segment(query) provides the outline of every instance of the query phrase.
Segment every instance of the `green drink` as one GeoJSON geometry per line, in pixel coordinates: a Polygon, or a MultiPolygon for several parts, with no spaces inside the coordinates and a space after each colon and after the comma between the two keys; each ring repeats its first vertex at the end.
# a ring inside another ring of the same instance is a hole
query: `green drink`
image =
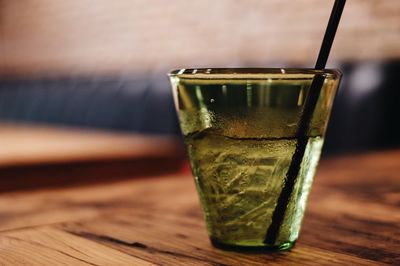
{"type": "Polygon", "coordinates": [[[291,247],[297,238],[304,213],[307,197],[310,190],[320,154],[324,135],[332,104],[340,78],[340,72],[333,70],[319,71],[302,69],[194,69],[175,71],[170,74],[175,101],[197,188],[204,211],[208,229],[213,244],[219,247],[251,249],[258,248],[286,249],[291,247]],[[297,144],[296,133],[310,86],[316,73],[323,74],[325,79],[307,134],[308,140],[298,176],[276,238],[273,244],[266,244],[265,238],[279,197],[285,184],[286,176],[297,144]]]}

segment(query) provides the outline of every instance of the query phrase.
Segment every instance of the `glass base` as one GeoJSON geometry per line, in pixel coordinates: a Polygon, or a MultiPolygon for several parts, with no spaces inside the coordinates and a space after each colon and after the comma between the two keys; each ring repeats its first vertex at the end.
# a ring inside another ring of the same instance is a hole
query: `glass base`
{"type": "Polygon", "coordinates": [[[217,248],[229,251],[248,252],[260,253],[261,252],[275,252],[289,250],[294,247],[296,241],[292,242],[287,242],[278,246],[271,246],[267,245],[257,246],[247,246],[231,244],[224,243],[213,237],[210,237],[210,240],[213,246],[217,248]]]}

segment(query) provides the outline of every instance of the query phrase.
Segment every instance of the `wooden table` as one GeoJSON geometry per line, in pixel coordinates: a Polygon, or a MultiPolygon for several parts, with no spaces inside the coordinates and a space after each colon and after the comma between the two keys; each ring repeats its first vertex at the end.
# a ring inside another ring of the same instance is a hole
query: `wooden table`
{"type": "MultiPolygon", "coordinates": [[[[310,199],[300,239],[293,251],[265,254],[249,254],[224,251],[213,248],[209,243],[193,182],[189,174],[173,174],[116,181],[111,183],[61,188],[52,188],[4,193],[0,194],[0,265],[352,265],[400,265],[400,150],[325,159],[321,163],[310,199]]],[[[95,169],[85,175],[96,175],[95,169]]]]}
{"type": "Polygon", "coordinates": [[[24,188],[28,188],[72,184],[80,184],[134,177],[158,174],[170,171],[177,171],[182,165],[184,155],[183,148],[178,138],[163,136],[151,136],[126,133],[79,128],[61,127],[16,123],[8,123],[0,122],[0,192],[24,188]]]}
{"type": "Polygon", "coordinates": [[[163,157],[173,157],[173,155],[180,152],[176,139],[169,137],[140,135],[136,134],[111,131],[66,127],[61,127],[32,125],[19,123],[8,123],[0,122],[0,168],[4,168],[16,166],[58,164],[63,164],[67,162],[82,162],[104,160],[109,161],[114,159],[118,160],[129,159],[163,157]]]}

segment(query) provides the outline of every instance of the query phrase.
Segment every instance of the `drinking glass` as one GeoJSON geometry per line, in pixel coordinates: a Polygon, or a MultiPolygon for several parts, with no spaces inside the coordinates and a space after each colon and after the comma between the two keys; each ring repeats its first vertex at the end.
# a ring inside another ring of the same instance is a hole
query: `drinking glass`
{"type": "Polygon", "coordinates": [[[282,250],[291,248],[297,240],[308,197],[319,158],[332,105],[341,77],[339,70],[290,69],[278,69],[232,68],[230,69],[184,69],[172,71],[169,75],[173,91],[174,99],[196,186],[204,212],[207,226],[211,241],[214,246],[222,248],[244,250],[251,249],[282,250]],[[312,81],[316,75],[323,75],[324,81],[318,100],[308,125],[307,135],[308,141],[297,177],[282,219],[276,236],[272,242],[266,238],[278,200],[287,179],[287,173],[296,148],[297,141],[296,134],[312,81]]]}

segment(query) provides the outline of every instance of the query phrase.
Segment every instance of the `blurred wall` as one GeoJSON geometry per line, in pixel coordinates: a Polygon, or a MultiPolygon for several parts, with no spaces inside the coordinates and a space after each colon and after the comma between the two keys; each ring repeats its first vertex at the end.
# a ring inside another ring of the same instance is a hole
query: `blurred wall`
{"type": "MultiPolygon", "coordinates": [[[[2,121],[38,123],[73,126],[156,134],[178,134],[178,126],[166,73],[167,69],[184,67],[283,66],[313,66],[334,0],[216,0],[112,0],[26,0],[22,1],[0,0],[0,128],[2,121]]],[[[400,146],[400,124],[392,122],[398,120],[398,107],[400,103],[400,89],[397,81],[400,70],[400,0],[348,0],[328,65],[340,68],[345,74],[336,100],[327,134],[325,149],[330,152],[338,152],[400,146]]]]}
{"type": "MultiPolygon", "coordinates": [[[[261,66],[278,64],[313,66],[333,1],[309,0],[248,0],[244,1],[224,0],[198,0],[194,1],[180,0],[114,0],[77,0],[73,1],[51,0],[30,0],[20,1],[0,0],[0,71],[10,73],[90,73],[109,74],[126,72],[145,72],[150,70],[194,66],[225,66],[246,65],[261,66]]],[[[400,0],[350,0],[347,4],[331,56],[331,63],[346,60],[380,60],[392,58],[400,59],[400,0]]]]}

